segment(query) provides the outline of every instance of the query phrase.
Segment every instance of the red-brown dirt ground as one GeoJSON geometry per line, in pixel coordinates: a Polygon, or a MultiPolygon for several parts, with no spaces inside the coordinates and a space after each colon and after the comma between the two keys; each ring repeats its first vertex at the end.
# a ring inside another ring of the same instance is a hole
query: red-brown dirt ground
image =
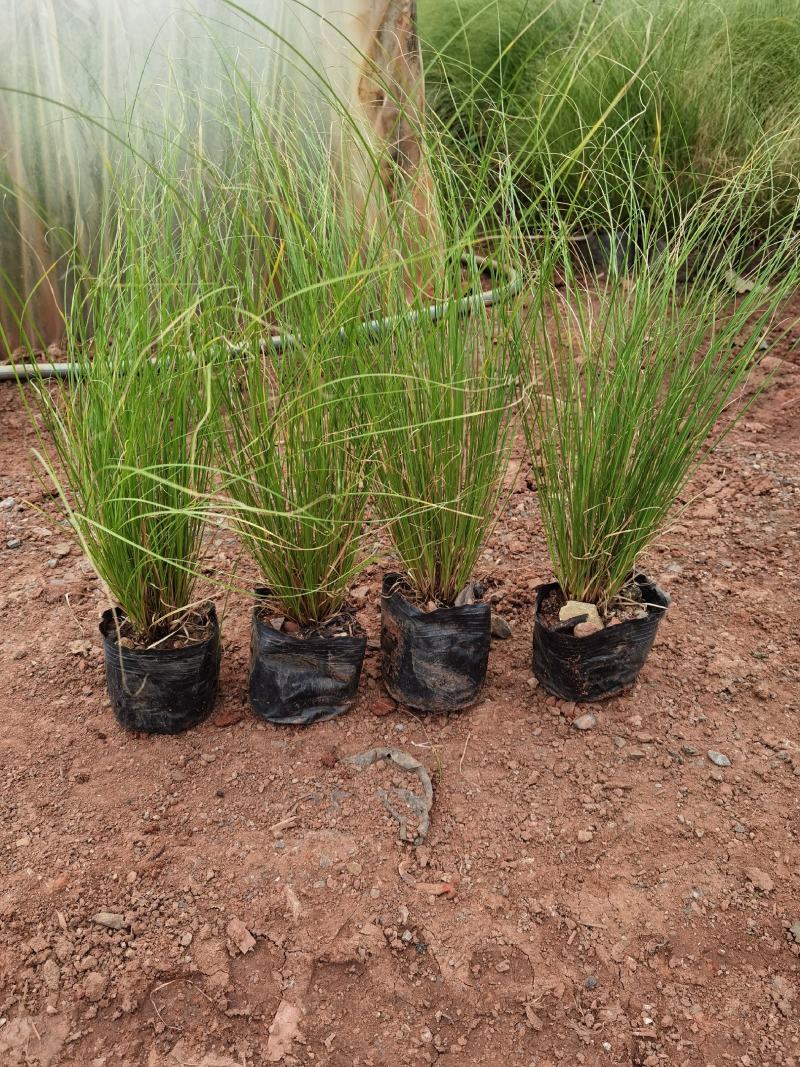
{"type": "MultiPolygon", "coordinates": [[[[494,645],[485,692],[476,707],[453,716],[414,716],[386,700],[379,683],[379,582],[389,559],[370,569],[357,592],[370,647],[358,705],[342,718],[306,729],[259,725],[245,707],[250,617],[245,597],[233,596],[225,607],[222,689],[213,721],[178,737],[130,736],[117,727],[107,703],[97,625],[104,593],[69,538],[36,509],[49,506],[30,471],[31,430],[16,386],[1,388],[2,467],[0,471],[0,752],[0,1065],[101,1067],[255,1067],[272,1062],[330,1067],[502,1064],[506,1067],[800,1065],[800,543],[800,379],[796,334],[770,362],[776,377],[688,489],[684,512],[642,564],[675,598],[638,685],[622,697],[578,711],[537,689],[530,668],[533,588],[551,576],[525,466],[480,566],[513,633],[494,645]],[[376,745],[395,745],[421,760],[432,774],[435,795],[429,839],[420,848],[400,843],[397,826],[376,796],[376,787],[414,783],[392,764],[361,772],[341,760],[376,745]],[[582,732],[571,721],[589,710],[598,720],[582,732]],[[715,767],[708,751],[725,753],[731,766],[715,767]]],[[[224,571],[238,555],[232,535],[215,530],[209,537],[207,565],[224,571]]]]}

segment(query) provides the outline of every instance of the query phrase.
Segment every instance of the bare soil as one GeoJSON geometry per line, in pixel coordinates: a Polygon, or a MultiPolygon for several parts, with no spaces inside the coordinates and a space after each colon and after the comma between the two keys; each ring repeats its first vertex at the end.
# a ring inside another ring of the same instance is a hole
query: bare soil
{"type": "MultiPolygon", "coordinates": [[[[0,720],[2,728],[0,779],[0,1063],[108,1067],[255,1067],[272,1062],[339,1067],[445,1064],[541,1067],[584,1065],[800,1065],[800,825],[800,577],[798,571],[800,481],[800,369],[788,344],[767,390],[690,487],[684,513],[641,565],[675,598],[640,681],[630,693],[602,705],[575,707],[543,695],[530,674],[534,587],[552,577],[522,459],[515,491],[475,576],[487,582],[513,636],[495,644],[481,703],[460,715],[419,717],[393,705],[379,686],[379,582],[391,559],[370,570],[354,593],[370,645],[359,701],[350,714],[306,729],[256,723],[246,706],[250,608],[244,596],[230,599],[223,619],[223,687],[213,720],[179,737],[125,735],[108,709],[97,624],[104,593],[66,534],[35,509],[50,507],[32,476],[28,453],[33,440],[16,387],[0,389],[2,451],[0,527],[0,720]],[[362,772],[343,760],[375,746],[396,746],[423,762],[434,782],[431,830],[423,846],[405,844],[375,789],[419,788],[414,776],[386,761],[362,772]],[[589,711],[598,721],[587,730],[571,724],[589,711]],[[716,766],[708,752],[722,753],[731,766],[716,766]]],[[[207,565],[223,574],[239,554],[231,535],[209,536],[207,565]]]]}

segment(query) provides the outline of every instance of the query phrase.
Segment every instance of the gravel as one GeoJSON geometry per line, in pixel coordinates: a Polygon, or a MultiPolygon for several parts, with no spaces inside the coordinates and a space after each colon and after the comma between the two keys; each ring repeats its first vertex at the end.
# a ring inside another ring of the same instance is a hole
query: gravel
{"type": "Polygon", "coordinates": [[[708,750],[708,757],[717,767],[731,767],[731,761],[728,756],[721,752],[716,750],[708,750]]]}

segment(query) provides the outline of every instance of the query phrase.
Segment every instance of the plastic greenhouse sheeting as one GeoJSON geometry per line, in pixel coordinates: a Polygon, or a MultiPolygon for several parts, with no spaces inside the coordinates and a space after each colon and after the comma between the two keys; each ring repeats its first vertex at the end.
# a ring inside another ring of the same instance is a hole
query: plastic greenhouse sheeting
{"type": "Polygon", "coordinates": [[[58,337],[58,226],[76,234],[83,248],[91,241],[101,207],[125,140],[149,158],[157,158],[167,129],[189,137],[202,133],[204,152],[221,159],[230,131],[219,118],[228,97],[252,92],[268,108],[298,95],[318,121],[317,135],[335,140],[343,105],[358,123],[378,125],[364,101],[365,55],[388,67],[386,30],[406,48],[397,29],[401,22],[413,43],[413,0],[308,0],[308,4],[289,0],[123,0],[0,0],[0,18],[4,39],[4,68],[0,75],[0,323],[10,348],[17,336],[12,308],[28,300],[26,320],[43,343],[58,337]]]}

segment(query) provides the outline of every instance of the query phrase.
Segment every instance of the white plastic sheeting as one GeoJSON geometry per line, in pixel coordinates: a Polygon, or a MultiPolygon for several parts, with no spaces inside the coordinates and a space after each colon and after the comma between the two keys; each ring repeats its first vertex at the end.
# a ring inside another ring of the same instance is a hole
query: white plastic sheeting
{"type": "Polygon", "coordinates": [[[11,347],[16,334],[12,307],[29,301],[25,319],[44,342],[58,337],[58,226],[77,234],[82,245],[90,241],[101,204],[126,141],[152,159],[162,150],[166,131],[174,131],[177,139],[202,136],[205,154],[224,154],[229,130],[218,118],[230,96],[251,93],[270,108],[298,93],[312,118],[310,133],[336,141],[336,126],[345,107],[352,120],[381,134],[387,97],[369,90],[370,72],[377,68],[407,79],[419,76],[412,0],[242,0],[24,0],[0,0],[0,24],[3,28],[3,66],[0,70],[0,257],[0,324],[11,347]]]}

